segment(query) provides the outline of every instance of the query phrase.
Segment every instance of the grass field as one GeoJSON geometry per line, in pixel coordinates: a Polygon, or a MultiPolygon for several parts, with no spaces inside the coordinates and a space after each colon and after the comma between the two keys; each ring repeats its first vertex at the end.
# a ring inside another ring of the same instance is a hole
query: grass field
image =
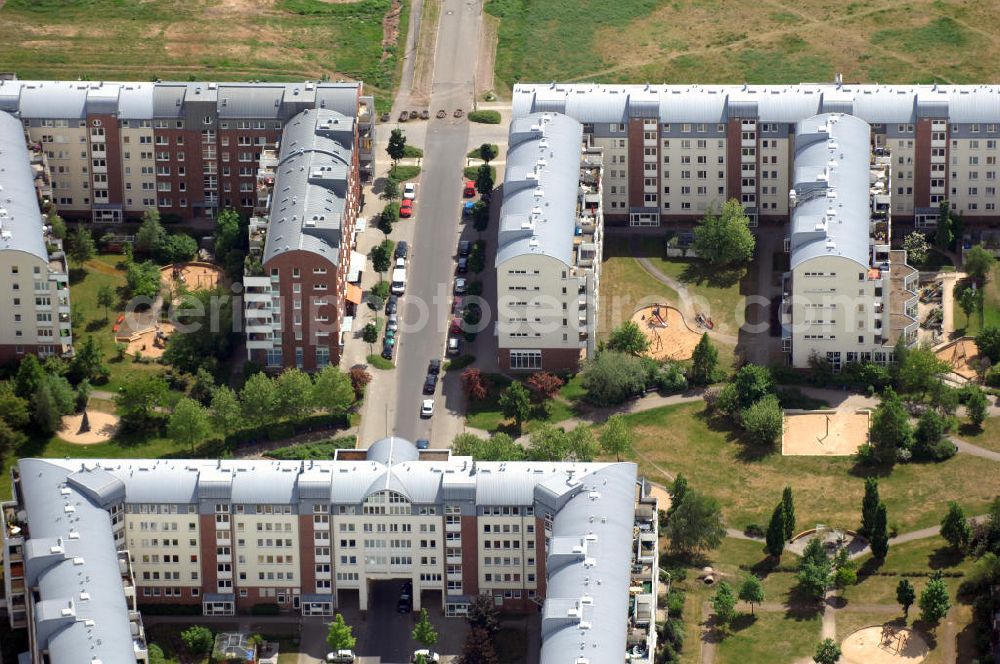
{"type": "Polygon", "coordinates": [[[959,305],[957,299],[953,299],[953,318],[955,331],[968,336],[975,336],[984,327],[1000,327],[1000,266],[994,266],[990,278],[987,280],[984,291],[982,316],[974,312],[969,318],[959,305]]]}
{"type": "MultiPolygon", "coordinates": [[[[683,473],[693,487],[720,500],[728,527],[742,528],[751,523],[765,526],[784,485],[790,485],[795,493],[797,521],[802,529],[818,523],[850,528],[858,526],[865,474],[873,471],[857,468],[850,458],[788,457],[739,442],[726,428],[705,416],[700,402],[654,410],[626,416],[634,431],[636,459],[641,471],[652,481],[667,483],[671,474],[683,473]]],[[[880,493],[887,506],[889,522],[898,524],[900,532],[939,524],[949,500],[957,500],[969,516],[985,513],[987,503],[995,496],[1000,485],[1000,464],[960,454],[947,461],[935,464],[900,464],[880,480],[880,493]]]]}
{"type": "Polygon", "coordinates": [[[395,45],[396,33],[405,35],[409,17],[409,0],[403,0],[401,14],[382,25],[393,0],[360,0],[344,4],[313,0],[8,0],[0,10],[0,62],[4,71],[15,71],[23,79],[44,78],[99,80],[208,80],[286,80],[355,78],[383,92],[390,92],[398,78],[395,45]],[[384,31],[389,33],[390,42],[383,48],[384,31]]]}
{"type": "Polygon", "coordinates": [[[508,89],[516,81],[683,82],[716,83],[797,83],[805,81],[832,81],[835,73],[842,72],[846,81],[875,81],[885,83],[942,82],[974,82],[990,79],[1000,62],[1000,29],[992,19],[995,5],[987,0],[917,0],[903,4],[886,0],[857,0],[839,5],[816,0],[739,3],[732,0],[638,0],[527,3],[516,0],[488,0],[486,11],[500,18],[496,73],[497,89],[508,89]]]}
{"type": "Polygon", "coordinates": [[[983,424],[982,430],[973,430],[967,421],[957,433],[957,437],[968,442],[993,451],[1000,452],[1000,418],[987,418],[983,424]]]}
{"type": "MultiPolygon", "coordinates": [[[[514,421],[506,419],[501,412],[499,402],[500,394],[512,382],[504,376],[497,374],[490,376],[491,384],[485,399],[478,401],[470,401],[468,406],[466,424],[470,427],[491,432],[504,431],[516,436],[514,421]]],[[[532,416],[522,424],[522,433],[528,433],[544,423],[556,424],[575,416],[571,405],[559,399],[553,399],[548,402],[547,412],[538,407],[533,409],[532,416]]]]}

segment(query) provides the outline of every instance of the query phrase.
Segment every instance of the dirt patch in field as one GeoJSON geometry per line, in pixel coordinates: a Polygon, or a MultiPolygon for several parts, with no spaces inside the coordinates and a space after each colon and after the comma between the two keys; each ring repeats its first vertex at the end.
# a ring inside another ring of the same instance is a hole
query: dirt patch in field
{"type": "Polygon", "coordinates": [[[849,456],[857,453],[859,447],[868,441],[869,415],[867,411],[848,412],[840,411],[820,411],[818,412],[786,412],[784,416],[784,427],[782,441],[782,454],[786,456],[849,456]]]}
{"type": "Polygon", "coordinates": [[[665,305],[653,305],[639,310],[633,314],[631,320],[637,324],[651,343],[645,354],[658,360],[670,360],[677,361],[689,359],[701,338],[701,333],[691,330],[687,325],[681,312],[676,308],[665,305]]]}
{"type": "Polygon", "coordinates": [[[924,637],[914,630],[907,628],[901,629],[884,626],[873,626],[859,630],[846,638],[842,644],[843,661],[849,664],[916,664],[923,661],[928,656],[930,649],[924,637]]]}
{"type": "Polygon", "coordinates": [[[120,420],[117,416],[112,414],[90,409],[87,414],[90,431],[80,433],[83,417],[82,413],[63,416],[61,429],[56,435],[61,439],[72,444],[81,445],[90,445],[105,442],[113,437],[118,429],[120,420]]]}
{"type": "Polygon", "coordinates": [[[391,6],[383,20],[382,61],[386,60],[390,55],[390,49],[397,44],[399,38],[402,6],[401,0],[392,0],[391,6]]]}
{"type": "Polygon", "coordinates": [[[224,14],[238,14],[242,15],[251,14],[262,14],[273,7],[275,0],[217,0],[211,6],[206,8],[205,13],[206,16],[216,16],[224,14]]]}

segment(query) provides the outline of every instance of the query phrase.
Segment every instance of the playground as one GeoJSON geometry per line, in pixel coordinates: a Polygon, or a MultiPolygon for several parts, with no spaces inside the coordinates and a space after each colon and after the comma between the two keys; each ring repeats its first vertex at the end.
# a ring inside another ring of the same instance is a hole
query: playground
{"type": "Polygon", "coordinates": [[[167,265],[161,268],[161,282],[174,293],[181,284],[189,290],[208,290],[216,288],[221,283],[223,275],[222,269],[210,263],[200,262],[190,262],[167,265]]]}
{"type": "Polygon", "coordinates": [[[952,373],[968,381],[977,379],[976,365],[980,359],[978,347],[972,337],[963,337],[945,344],[935,351],[936,356],[948,364],[952,373]]]}
{"type": "Polygon", "coordinates": [[[681,312],[672,306],[657,304],[638,309],[632,316],[631,320],[638,325],[651,343],[646,354],[658,360],[670,360],[677,361],[690,359],[695,348],[701,339],[702,333],[695,331],[688,327],[681,312]]]}
{"type": "Polygon", "coordinates": [[[930,651],[927,641],[919,633],[912,629],[891,624],[885,624],[863,628],[847,636],[842,644],[842,662],[849,664],[917,664],[925,659],[930,651]]]}
{"type": "Polygon", "coordinates": [[[174,330],[173,324],[166,322],[155,322],[155,318],[146,325],[133,330],[125,329],[115,337],[116,342],[126,343],[126,355],[135,356],[138,352],[143,357],[157,359],[161,357],[165,350],[167,340],[174,330]]]}
{"type": "Polygon", "coordinates": [[[803,411],[799,410],[785,410],[782,440],[782,454],[786,456],[849,456],[855,454],[860,446],[868,442],[869,418],[870,414],[868,410],[861,409],[852,411],[836,410],[803,411]]]}
{"type": "Polygon", "coordinates": [[[63,416],[61,427],[57,435],[60,439],[72,444],[81,445],[91,445],[105,442],[113,437],[119,428],[119,419],[116,415],[96,410],[86,410],[87,427],[83,427],[84,412],[63,416]]]}

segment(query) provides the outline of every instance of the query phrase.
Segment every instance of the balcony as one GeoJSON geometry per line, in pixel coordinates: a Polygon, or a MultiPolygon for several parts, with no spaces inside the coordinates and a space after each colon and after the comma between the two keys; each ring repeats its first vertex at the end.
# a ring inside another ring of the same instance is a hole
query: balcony
{"type": "Polygon", "coordinates": [[[454,556],[450,555],[446,557],[446,564],[462,564],[462,559],[461,555],[456,555],[454,556]]]}
{"type": "Polygon", "coordinates": [[[462,581],[462,572],[448,572],[446,575],[446,581],[462,581]]]}
{"type": "Polygon", "coordinates": [[[230,580],[234,577],[232,571],[217,571],[217,579],[222,580],[230,580]]]}
{"type": "Polygon", "coordinates": [[[445,532],[460,533],[461,531],[461,522],[457,523],[445,523],[445,532]]]}
{"type": "Polygon", "coordinates": [[[756,147],[756,139],[752,138],[748,139],[745,138],[741,140],[741,147],[756,147]]]}
{"type": "Polygon", "coordinates": [[[232,558],[231,554],[218,554],[216,558],[218,563],[232,563],[232,558]]]}
{"type": "Polygon", "coordinates": [[[741,164],[756,164],[756,155],[741,154],[741,164]]]}
{"type": "Polygon", "coordinates": [[[315,555],[315,563],[331,563],[331,555],[315,555]]]}

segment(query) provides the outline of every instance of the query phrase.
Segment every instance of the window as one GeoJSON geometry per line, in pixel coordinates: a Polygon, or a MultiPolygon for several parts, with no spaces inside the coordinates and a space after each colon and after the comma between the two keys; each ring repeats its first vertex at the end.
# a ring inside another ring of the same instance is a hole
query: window
{"type": "Polygon", "coordinates": [[[542,369],[542,358],[541,351],[530,351],[510,350],[510,369],[542,369]]]}

